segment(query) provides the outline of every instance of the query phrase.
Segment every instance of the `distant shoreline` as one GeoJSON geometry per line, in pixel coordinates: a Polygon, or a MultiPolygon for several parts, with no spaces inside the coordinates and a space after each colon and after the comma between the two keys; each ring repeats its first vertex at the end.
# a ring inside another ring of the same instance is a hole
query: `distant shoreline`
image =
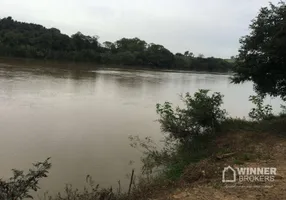
{"type": "Polygon", "coordinates": [[[14,58],[16,59],[21,58],[49,60],[53,62],[74,62],[104,65],[115,65],[124,66],[124,68],[134,68],[134,66],[141,66],[138,68],[154,69],[206,71],[227,72],[233,69],[233,65],[234,57],[229,58],[222,58],[211,56],[206,57],[202,54],[196,55],[188,49],[183,52],[172,52],[161,44],[149,43],[137,37],[129,38],[124,37],[115,41],[110,41],[100,42],[97,36],[84,35],[80,31],[70,36],[62,33],[59,29],[53,28],[47,28],[41,25],[37,24],[22,22],[14,20],[11,16],[4,18],[0,19],[0,28],[1,32],[0,37],[0,56],[14,58]]]}
{"type": "Polygon", "coordinates": [[[86,70],[118,70],[125,71],[123,70],[145,71],[145,70],[152,71],[164,72],[181,73],[187,73],[210,74],[214,74],[229,75],[233,73],[230,71],[215,71],[193,70],[185,69],[163,68],[159,68],[147,66],[125,65],[116,65],[112,64],[108,65],[92,63],[84,62],[73,62],[54,60],[33,59],[29,58],[22,58],[4,57],[0,57],[0,67],[3,66],[11,66],[15,67],[19,65],[29,67],[27,66],[36,67],[42,67],[59,68],[63,69],[86,70]]]}

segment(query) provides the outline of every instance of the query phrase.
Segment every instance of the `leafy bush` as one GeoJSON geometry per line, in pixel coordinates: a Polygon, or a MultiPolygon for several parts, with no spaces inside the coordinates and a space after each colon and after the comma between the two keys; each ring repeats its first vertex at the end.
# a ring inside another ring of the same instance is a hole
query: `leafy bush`
{"type": "Polygon", "coordinates": [[[131,146],[138,149],[142,150],[143,173],[150,174],[156,169],[163,169],[161,171],[169,179],[178,178],[183,171],[185,166],[192,162],[196,162],[205,157],[211,152],[210,144],[209,142],[213,138],[209,136],[214,135],[220,126],[221,122],[225,119],[226,111],[221,108],[223,96],[219,93],[209,94],[209,90],[200,90],[192,96],[188,93],[182,98],[186,108],[173,108],[171,103],[167,102],[161,105],[157,103],[157,112],[160,116],[159,122],[160,122],[163,132],[168,133],[162,143],[155,143],[152,139],[148,137],[142,140],[137,136],[129,136],[132,142],[131,146]]]}
{"type": "MultiPolygon", "coordinates": [[[[0,179],[0,200],[14,200],[33,199],[30,193],[32,191],[37,191],[39,188],[38,184],[40,179],[47,177],[48,171],[51,167],[51,163],[49,161],[50,157],[43,162],[39,162],[34,164],[34,169],[29,169],[28,173],[24,174],[24,172],[20,170],[13,169],[13,177],[12,177],[5,181],[5,180],[0,179]]],[[[125,199],[128,197],[128,193],[121,192],[120,182],[117,191],[113,191],[112,187],[108,188],[100,188],[98,184],[96,186],[91,176],[87,176],[86,179],[88,186],[81,191],[79,189],[75,189],[70,185],[66,185],[64,192],[59,194],[55,196],[51,196],[47,193],[42,197],[38,197],[42,200],[97,200],[116,200],[125,199]]]]}
{"type": "Polygon", "coordinates": [[[211,95],[208,94],[210,90],[200,90],[192,96],[188,93],[181,98],[185,104],[185,108],[181,108],[177,107],[175,110],[170,102],[166,102],[162,105],[157,103],[157,112],[160,116],[159,122],[161,123],[161,127],[164,132],[169,133],[169,136],[178,139],[182,142],[188,142],[194,140],[197,136],[201,136],[204,134],[210,134],[215,133],[215,131],[219,126],[221,122],[225,119],[226,113],[225,109],[220,109],[223,102],[221,94],[216,92],[211,95]]]}
{"type": "Polygon", "coordinates": [[[249,116],[251,119],[259,121],[259,120],[268,119],[274,116],[272,112],[272,106],[268,104],[263,106],[264,96],[258,95],[255,96],[250,96],[249,99],[252,103],[256,105],[256,107],[251,109],[250,113],[249,111],[249,116]]]}
{"type": "Polygon", "coordinates": [[[129,140],[131,141],[131,147],[135,148],[141,152],[142,154],[141,160],[143,164],[142,169],[142,173],[145,175],[150,175],[153,171],[154,169],[162,166],[166,166],[176,158],[178,158],[177,154],[178,148],[180,144],[176,141],[170,138],[165,138],[162,142],[161,140],[162,145],[159,143],[154,142],[150,137],[145,137],[147,138],[142,139],[138,136],[129,136],[129,140]]]}
{"type": "Polygon", "coordinates": [[[29,193],[31,190],[36,191],[39,189],[38,183],[41,178],[47,177],[48,171],[51,167],[51,163],[49,161],[50,157],[43,162],[39,162],[35,164],[33,164],[35,168],[36,169],[30,169],[28,173],[24,175],[24,172],[20,170],[13,169],[13,177],[10,178],[6,181],[0,179],[0,199],[3,200],[21,200],[27,198],[33,198],[29,193]]]}

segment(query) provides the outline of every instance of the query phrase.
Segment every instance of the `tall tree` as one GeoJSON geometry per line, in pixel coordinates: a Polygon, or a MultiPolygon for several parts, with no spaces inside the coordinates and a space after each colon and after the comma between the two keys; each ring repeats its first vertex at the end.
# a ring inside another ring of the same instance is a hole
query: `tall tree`
{"type": "Polygon", "coordinates": [[[250,25],[250,32],[247,36],[242,37],[240,41],[241,45],[237,59],[236,57],[235,73],[232,79],[233,83],[240,83],[246,81],[253,81],[255,90],[262,95],[268,94],[272,96],[279,96],[286,101],[286,6],[284,2],[281,2],[276,5],[271,3],[268,7],[261,8],[259,13],[250,25]]]}
{"type": "Polygon", "coordinates": [[[123,38],[114,42],[105,41],[102,45],[98,42],[98,36],[91,36],[78,32],[70,36],[61,33],[59,29],[53,28],[49,29],[37,24],[19,22],[12,19],[12,17],[0,19],[0,56],[32,58],[54,60],[66,60],[70,61],[91,62],[107,64],[132,65],[148,67],[185,69],[188,70],[209,70],[226,71],[230,69],[230,64],[217,58],[210,59],[206,58],[196,59],[194,54],[188,51],[183,54],[179,53],[175,55],[163,46],[156,44],[147,44],[145,41],[138,38],[123,38]]]}

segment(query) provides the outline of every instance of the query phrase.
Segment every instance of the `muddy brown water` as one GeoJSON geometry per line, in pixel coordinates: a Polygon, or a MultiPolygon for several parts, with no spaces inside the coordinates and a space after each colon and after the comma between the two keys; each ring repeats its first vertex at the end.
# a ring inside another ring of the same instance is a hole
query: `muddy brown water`
{"type": "MultiPolygon", "coordinates": [[[[0,155],[1,162],[0,171],[0,177],[7,178],[11,173],[11,168],[28,169],[33,162],[40,161],[51,156],[53,166],[47,179],[41,181],[41,192],[48,190],[52,193],[62,191],[66,183],[72,184],[76,187],[82,187],[85,182],[86,175],[91,175],[95,181],[103,186],[116,185],[118,180],[121,180],[122,185],[126,187],[128,180],[126,176],[134,167],[139,173],[140,165],[140,152],[130,147],[129,135],[151,136],[158,141],[162,136],[159,124],[155,121],[158,117],[155,111],[155,104],[167,101],[172,102],[176,105],[181,104],[179,94],[187,92],[193,93],[200,88],[224,93],[224,106],[230,115],[239,117],[246,116],[252,106],[247,97],[253,93],[252,83],[237,85],[230,84],[229,75],[225,74],[214,74],[183,72],[172,72],[100,69],[96,70],[78,70],[37,65],[29,66],[19,63],[9,64],[1,63],[0,68],[0,155]],[[129,164],[132,159],[133,165],[129,164]]],[[[280,101],[276,99],[267,99],[267,103],[273,104],[275,111],[279,110],[280,101]]]]}

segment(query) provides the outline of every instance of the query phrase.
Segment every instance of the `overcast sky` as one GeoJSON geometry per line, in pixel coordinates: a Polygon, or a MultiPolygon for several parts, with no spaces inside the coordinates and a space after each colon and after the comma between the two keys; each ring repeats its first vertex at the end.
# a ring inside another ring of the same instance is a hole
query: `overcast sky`
{"type": "MultiPolygon", "coordinates": [[[[257,14],[260,7],[268,5],[269,0],[0,0],[0,18],[11,16],[16,20],[41,24],[49,28],[54,27],[60,29],[62,33],[70,35],[78,31],[90,35],[98,35],[100,38],[100,42],[117,40],[123,37],[138,37],[151,44],[151,42],[163,45],[174,53],[188,50],[196,54],[201,53],[207,56],[213,56],[227,58],[236,54],[239,46],[239,38],[248,33],[248,26],[250,22],[257,14]]],[[[280,0],[272,0],[273,4],[280,0]]]]}

